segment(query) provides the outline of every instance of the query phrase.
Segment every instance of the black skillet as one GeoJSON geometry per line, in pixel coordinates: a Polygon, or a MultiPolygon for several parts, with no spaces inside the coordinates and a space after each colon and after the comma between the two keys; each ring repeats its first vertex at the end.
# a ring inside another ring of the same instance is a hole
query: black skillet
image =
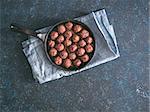
{"type": "Polygon", "coordinates": [[[83,23],[79,21],[74,20],[71,20],[67,21],[63,21],[56,24],[45,34],[47,35],[40,33],[42,32],[36,32],[26,28],[18,26],[19,25],[11,24],[10,29],[11,27],[11,30],[26,34],[30,36],[33,36],[38,38],[42,40],[44,44],[45,50],[45,54],[46,52],[47,57],[52,63],[55,66],[59,67],[61,69],[69,70],[73,71],[74,70],[78,70],[86,66],[92,58],[94,54],[95,48],[95,40],[92,32],[88,26],[83,23]],[[54,63],[54,58],[50,56],[48,52],[49,52],[50,48],[48,45],[48,41],[50,40],[50,34],[53,30],[54,32],[60,24],[64,24],[68,22],[69,22],[69,21],[73,23],[73,24],[77,24],[80,25],[89,32],[90,36],[94,39],[93,40],[92,44],[94,49],[93,52],[89,53],[88,52],[89,57],[89,61],[85,63],[83,63],[78,67],[74,66],[67,68],[66,68],[62,65],[59,66],[54,63]]]}

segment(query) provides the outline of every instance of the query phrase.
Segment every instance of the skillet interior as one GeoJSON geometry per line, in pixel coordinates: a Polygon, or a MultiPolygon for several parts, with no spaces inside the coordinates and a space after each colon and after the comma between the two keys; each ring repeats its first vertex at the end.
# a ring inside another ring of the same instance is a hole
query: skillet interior
{"type": "Polygon", "coordinates": [[[45,48],[46,54],[48,58],[54,66],[55,66],[61,69],[73,71],[76,70],[78,70],[84,67],[89,63],[93,56],[95,51],[95,39],[93,34],[89,27],[83,23],[75,20],[66,20],[68,21],[64,21],[57,24],[53,26],[47,34],[45,40],[45,48]],[[67,68],[66,68],[62,65],[56,65],[54,61],[54,57],[50,56],[49,53],[50,48],[51,49],[48,45],[48,41],[52,39],[50,39],[50,34],[52,31],[56,31],[58,26],[62,24],[64,24],[68,22],[73,22],[71,23],[80,25],[89,32],[89,34],[93,39],[93,40],[92,44],[94,49],[93,50],[91,53],[88,53],[89,59],[89,61],[81,64],[79,67],[74,66],[67,68]]]}

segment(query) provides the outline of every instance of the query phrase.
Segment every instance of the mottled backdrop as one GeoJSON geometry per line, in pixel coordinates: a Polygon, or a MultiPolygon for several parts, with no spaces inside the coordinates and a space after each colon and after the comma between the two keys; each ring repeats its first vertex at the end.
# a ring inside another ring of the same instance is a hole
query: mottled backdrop
{"type": "Polygon", "coordinates": [[[148,83],[149,79],[148,52],[149,47],[148,44],[148,0],[1,0],[0,15],[0,91],[0,110],[3,112],[148,112],[148,102],[150,99],[150,88],[148,83]],[[30,28],[36,29],[55,24],[55,23],[67,18],[72,18],[87,14],[91,12],[102,8],[106,9],[111,24],[113,24],[116,34],[121,55],[118,59],[72,76],[67,77],[40,85],[36,82],[33,79],[30,67],[22,51],[21,42],[27,39],[26,35],[21,34],[10,31],[9,26],[12,23],[17,23],[30,28]]]}

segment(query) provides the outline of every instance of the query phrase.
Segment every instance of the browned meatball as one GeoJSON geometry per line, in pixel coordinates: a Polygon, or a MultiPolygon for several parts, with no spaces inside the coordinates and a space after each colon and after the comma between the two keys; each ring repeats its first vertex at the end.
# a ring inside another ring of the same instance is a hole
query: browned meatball
{"type": "Polygon", "coordinates": [[[81,64],[81,60],[79,59],[77,59],[73,62],[75,66],[79,67],[81,64]]]}
{"type": "Polygon", "coordinates": [[[62,44],[58,44],[57,43],[56,48],[58,51],[62,51],[64,49],[64,45],[62,44]]]}
{"type": "Polygon", "coordinates": [[[55,43],[54,41],[50,40],[48,43],[48,44],[50,47],[54,47],[55,43]]]}
{"type": "Polygon", "coordinates": [[[72,39],[74,43],[75,42],[78,42],[80,39],[81,38],[77,35],[73,35],[72,39]]]}
{"type": "Polygon", "coordinates": [[[68,55],[67,51],[63,50],[60,54],[60,56],[62,59],[66,59],[68,55]]]}
{"type": "Polygon", "coordinates": [[[89,56],[86,54],[82,56],[81,59],[84,63],[85,62],[89,61],[89,56]]]}
{"type": "Polygon", "coordinates": [[[69,22],[65,24],[66,28],[69,30],[71,30],[73,26],[73,23],[71,22],[69,22]]]}
{"type": "Polygon", "coordinates": [[[82,30],[80,34],[82,38],[85,38],[89,36],[89,32],[86,30],[82,30]]]}
{"type": "Polygon", "coordinates": [[[62,60],[59,56],[55,58],[55,64],[60,65],[62,64],[62,60]]]}
{"type": "Polygon", "coordinates": [[[60,43],[62,43],[64,41],[64,37],[65,36],[61,35],[57,38],[57,42],[60,43]]]}
{"type": "Polygon", "coordinates": [[[74,53],[70,53],[69,55],[69,59],[72,60],[74,60],[76,58],[76,54],[74,53]]]}
{"type": "Polygon", "coordinates": [[[83,48],[79,48],[77,51],[77,55],[80,56],[84,55],[85,51],[85,49],[83,48]]]}
{"type": "Polygon", "coordinates": [[[91,51],[92,53],[93,49],[92,45],[88,44],[87,46],[86,44],[85,50],[86,48],[86,52],[90,53],[91,51]]]}
{"type": "Polygon", "coordinates": [[[64,43],[65,45],[66,46],[70,46],[72,43],[72,41],[71,41],[67,39],[67,41],[66,39],[64,43]]]}
{"type": "Polygon", "coordinates": [[[49,52],[50,55],[52,56],[56,56],[57,54],[57,50],[55,48],[51,48],[49,52]]]}
{"type": "Polygon", "coordinates": [[[81,31],[82,29],[83,28],[79,25],[75,25],[73,29],[75,31],[73,32],[77,32],[76,33],[81,31]]]}
{"type": "Polygon", "coordinates": [[[86,44],[87,43],[83,40],[82,40],[80,41],[79,42],[79,46],[84,47],[86,44]]]}
{"type": "Polygon", "coordinates": [[[58,32],[54,31],[53,32],[52,31],[50,35],[52,40],[55,40],[58,36],[58,32]]]}
{"type": "Polygon", "coordinates": [[[70,31],[66,31],[65,34],[64,34],[67,39],[71,39],[69,38],[72,37],[72,32],[70,31]]]}
{"type": "Polygon", "coordinates": [[[59,27],[58,25],[58,32],[62,34],[66,31],[66,29],[64,25],[60,25],[59,27]]]}
{"type": "Polygon", "coordinates": [[[72,65],[72,63],[70,59],[65,59],[63,64],[64,64],[65,67],[68,68],[72,65]]]}
{"type": "Polygon", "coordinates": [[[89,44],[91,44],[93,41],[92,37],[88,37],[84,40],[89,44]]]}
{"type": "Polygon", "coordinates": [[[69,47],[70,52],[73,52],[77,50],[77,45],[74,44],[69,47]]]}

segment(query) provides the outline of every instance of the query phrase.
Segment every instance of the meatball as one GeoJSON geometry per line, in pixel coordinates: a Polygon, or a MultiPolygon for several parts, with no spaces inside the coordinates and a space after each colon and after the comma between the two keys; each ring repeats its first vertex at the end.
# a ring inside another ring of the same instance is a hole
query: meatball
{"type": "Polygon", "coordinates": [[[81,38],[77,35],[73,35],[72,40],[74,42],[78,42],[80,39],[81,38]]]}
{"type": "Polygon", "coordinates": [[[64,41],[64,37],[65,36],[61,35],[57,38],[57,42],[60,43],[62,43],[64,41]]]}
{"type": "Polygon", "coordinates": [[[56,48],[58,51],[62,51],[64,49],[64,45],[62,44],[58,44],[57,43],[56,48]]]}
{"type": "Polygon", "coordinates": [[[77,50],[77,45],[74,44],[69,47],[70,52],[73,52],[77,50]]]}
{"type": "Polygon", "coordinates": [[[81,65],[81,60],[80,59],[76,59],[73,63],[74,65],[78,67],[79,66],[81,65]]]}
{"type": "Polygon", "coordinates": [[[55,48],[51,48],[49,52],[50,55],[52,56],[56,56],[57,54],[57,50],[55,48]]]}
{"type": "Polygon", "coordinates": [[[66,29],[64,25],[60,25],[59,27],[58,25],[58,32],[62,34],[66,31],[66,29]]]}
{"type": "Polygon", "coordinates": [[[69,30],[71,30],[73,26],[73,23],[69,22],[65,24],[66,28],[69,30]]]}
{"type": "Polygon", "coordinates": [[[86,44],[85,50],[86,48],[86,52],[90,53],[91,51],[92,53],[93,49],[92,45],[88,44],[87,46],[86,44]]]}
{"type": "Polygon", "coordinates": [[[64,43],[66,47],[67,46],[70,46],[72,43],[73,42],[67,39],[64,43]]]}
{"type": "Polygon", "coordinates": [[[60,65],[62,64],[62,60],[59,56],[55,58],[55,64],[60,65]]]}
{"type": "Polygon", "coordinates": [[[66,59],[68,55],[67,51],[63,50],[64,51],[60,52],[60,56],[62,59],[66,59]]]}
{"type": "Polygon", "coordinates": [[[74,53],[70,53],[69,55],[69,59],[72,60],[74,60],[76,58],[76,54],[74,53]]]}
{"type": "Polygon", "coordinates": [[[55,40],[58,36],[58,32],[54,31],[52,32],[51,32],[50,36],[52,40],[55,40]]]}
{"type": "Polygon", "coordinates": [[[71,39],[69,38],[72,37],[72,32],[70,31],[66,31],[65,34],[64,34],[67,39],[71,39]]]}
{"type": "Polygon", "coordinates": [[[68,68],[72,65],[72,63],[70,59],[65,59],[63,64],[64,64],[65,67],[68,68]]]}
{"type": "Polygon", "coordinates": [[[91,44],[93,41],[92,37],[88,37],[84,40],[89,44],[91,44]]]}
{"type": "Polygon", "coordinates": [[[82,41],[79,41],[79,45],[80,47],[84,47],[86,44],[86,42],[84,40],[80,40],[82,41]]]}
{"type": "Polygon", "coordinates": [[[86,54],[82,56],[81,59],[84,63],[85,62],[89,61],[89,56],[86,54]]]}
{"type": "Polygon", "coordinates": [[[55,42],[51,40],[48,42],[48,46],[53,47],[55,46],[55,42]]]}
{"type": "Polygon", "coordinates": [[[85,38],[89,36],[89,32],[86,30],[82,30],[80,34],[82,38],[85,38]]]}
{"type": "Polygon", "coordinates": [[[77,51],[77,55],[80,56],[84,55],[85,51],[85,49],[83,48],[79,48],[77,51]]]}
{"type": "Polygon", "coordinates": [[[77,32],[76,33],[81,31],[82,29],[83,28],[79,25],[75,25],[73,29],[75,31],[73,32],[77,32]]]}

